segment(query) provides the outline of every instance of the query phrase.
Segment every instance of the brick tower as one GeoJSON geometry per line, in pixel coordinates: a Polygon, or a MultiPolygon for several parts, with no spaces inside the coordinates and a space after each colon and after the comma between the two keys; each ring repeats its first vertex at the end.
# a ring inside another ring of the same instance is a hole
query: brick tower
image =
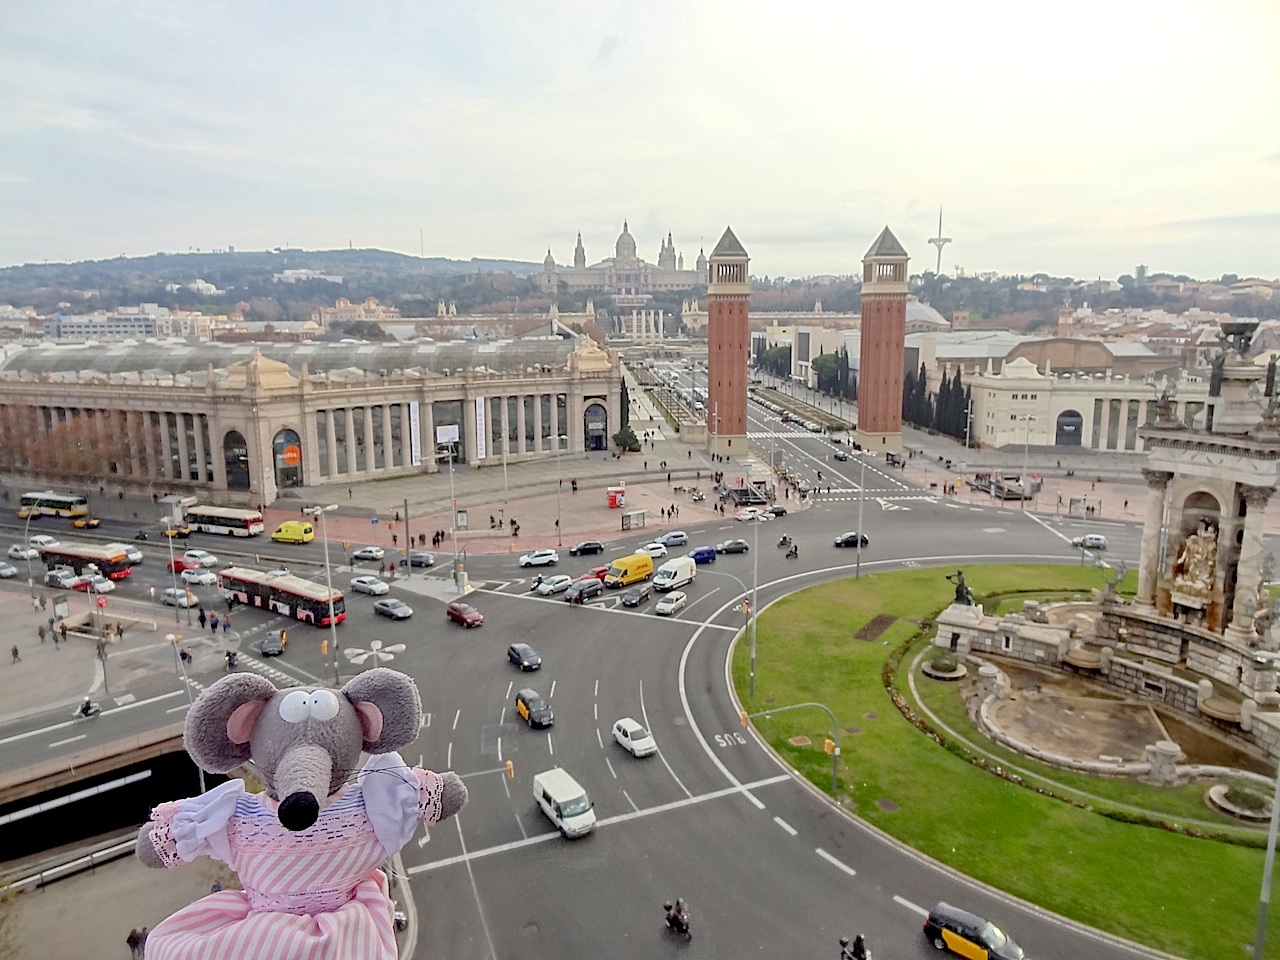
{"type": "Polygon", "coordinates": [[[749,256],[729,227],[709,257],[707,278],[708,380],[707,423],[709,452],[739,458],[747,456],[747,369],[750,341],[748,318],[749,280],[749,256]]]}
{"type": "Polygon", "coordinates": [[[858,373],[856,441],[873,452],[901,451],[901,419],[905,353],[904,343],[906,302],[908,290],[908,254],[886,226],[863,259],[863,280],[861,298],[860,364],[858,373]]]}

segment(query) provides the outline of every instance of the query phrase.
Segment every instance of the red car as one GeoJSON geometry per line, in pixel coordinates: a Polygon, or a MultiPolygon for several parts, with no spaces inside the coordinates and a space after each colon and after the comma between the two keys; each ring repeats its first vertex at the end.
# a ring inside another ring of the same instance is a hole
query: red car
{"type": "Polygon", "coordinates": [[[591,568],[582,575],[579,579],[594,579],[603,581],[609,570],[609,565],[597,566],[591,568]]]}
{"type": "Polygon", "coordinates": [[[464,601],[459,600],[449,603],[446,608],[446,616],[449,621],[458,623],[468,628],[477,627],[483,624],[484,618],[482,614],[472,606],[464,601]]]}
{"type": "Polygon", "coordinates": [[[167,570],[176,573],[180,573],[189,569],[199,569],[202,564],[186,558],[182,556],[176,556],[167,563],[167,570]]]}

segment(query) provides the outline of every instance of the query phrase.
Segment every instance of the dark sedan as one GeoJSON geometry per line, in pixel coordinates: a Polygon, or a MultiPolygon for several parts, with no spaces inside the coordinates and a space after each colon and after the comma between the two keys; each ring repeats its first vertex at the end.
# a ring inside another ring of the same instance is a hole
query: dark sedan
{"type": "Polygon", "coordinates": [[[776,517],[788,515],[787,508],[779,504],[775,504],[766,511],[776,517]]]}
{"type": "Polygon", "coordinates": [[[436,560],[433,553],[422,551],[412,551],[409,555],[410,566],[424,568],[433,566],[436,560]]]}
{"type": "Polygon", "coordinates": [[[722,554],[730,554],[747,553],[749,550],[749,545],[746,540],[738,539],[730,539],[716,545],[716,552],[722,554]]]}
{"type": "Polygon", "coordinates": [[[574,582],[565,592],[563,597],[566,602],[573,603],[582,603],[587,599],[602,595],[604,587],[601,580],[593,578],[585,578],[574,582]]]}
{"type": "Polygon", "coordinates": [[[855,532],[849,532],[837,536],[834,540],[834,546],[838,548],[855,548],[859,546],[866,547],[869,545],[869,541],[865,534],[861,535],[855,532]]]}
{"type": "Polygon", "coordinates": [[[601,541],[582,541],[571,546],[569,552],[571,556],[599,554],[604,552],[604,545],[601,541]]]}
{"type": "Polygon", "coordinates": [[[647,584],[643,584],[631,588],[626,591],[621,598],[622,605],[628,607],[636,607],[647,601],[651,598],[651,587],[647,584]]]}
{"type": "Polygon", "coordinates": [[[509,662],[524,671],[531,671],[540,669],[543,660],[532,647],[524,643],[514,643],[509,646],[507,654],[509,662]]]}

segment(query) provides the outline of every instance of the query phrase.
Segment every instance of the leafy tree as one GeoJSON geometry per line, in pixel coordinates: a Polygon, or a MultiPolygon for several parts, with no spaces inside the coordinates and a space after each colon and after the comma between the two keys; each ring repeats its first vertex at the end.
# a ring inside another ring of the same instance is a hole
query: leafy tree
{"type": "Polygon", "coordinates": [[[123,473],[130,454],[127,436],[121,425],[118,436],[103,418],[81,412],[65,422],[56,424],[47,434],[39,430],[7,437],[3,465],[8,469],[19,469],[43,478],[87,485],[101,484],[103,478],[123,473]]]}
{"type": "Polygon", "coordinates": [[[620,397],[621,415],[621,424],[623,429],[628,429],[630,413],[629,408],[629,393],[627,385],[624,379],[621,385],[620,397]]]}
{"type": "Polygon", "coordinates": [[[790,377],[791,367],[791,346],[776,346],[766,350],[759,359],[758,367],[773,375],[782,378],[790,377]]]}
{"type": "Polygon", "coordinates": [[[613,435],[612,439],[616,446],[629,452],[638,452],[642,449],[640,441],[631,427],[628,424],[613,435]]]}

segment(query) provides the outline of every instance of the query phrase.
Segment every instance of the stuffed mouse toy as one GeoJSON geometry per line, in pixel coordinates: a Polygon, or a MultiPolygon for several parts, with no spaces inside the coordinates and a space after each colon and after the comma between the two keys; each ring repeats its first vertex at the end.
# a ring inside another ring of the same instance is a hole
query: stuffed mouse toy
{"type": "Polygon", "coordinates": [[[457,812],[467,802],[467,789],[457,774],[407,766],[395,750],[415,740],[424,717],[417,687],[407,675],[382,667],[361,673],[339,690],[309,687],[280,690],[263,677],[236,673],[213,683],[193,704],[184,727],[184,745],[196,764],[210,773],[228,773],[251,759],[265,781],[266,792],[250,795],[235,778],[197,797],[159,805],[139,833],[136,856],[149,867],[171,867],[204,855],[224,862],[237,872],[245,890],[216,892],[171,915],[148,934],[148,960],[282,960],[286,958],[393,960],[397,953],[387,881],[379,867],[411,840],[420,822],[434,823],[457,812]],[[362,751],[373,755],[350,784],[362,751]]]}

